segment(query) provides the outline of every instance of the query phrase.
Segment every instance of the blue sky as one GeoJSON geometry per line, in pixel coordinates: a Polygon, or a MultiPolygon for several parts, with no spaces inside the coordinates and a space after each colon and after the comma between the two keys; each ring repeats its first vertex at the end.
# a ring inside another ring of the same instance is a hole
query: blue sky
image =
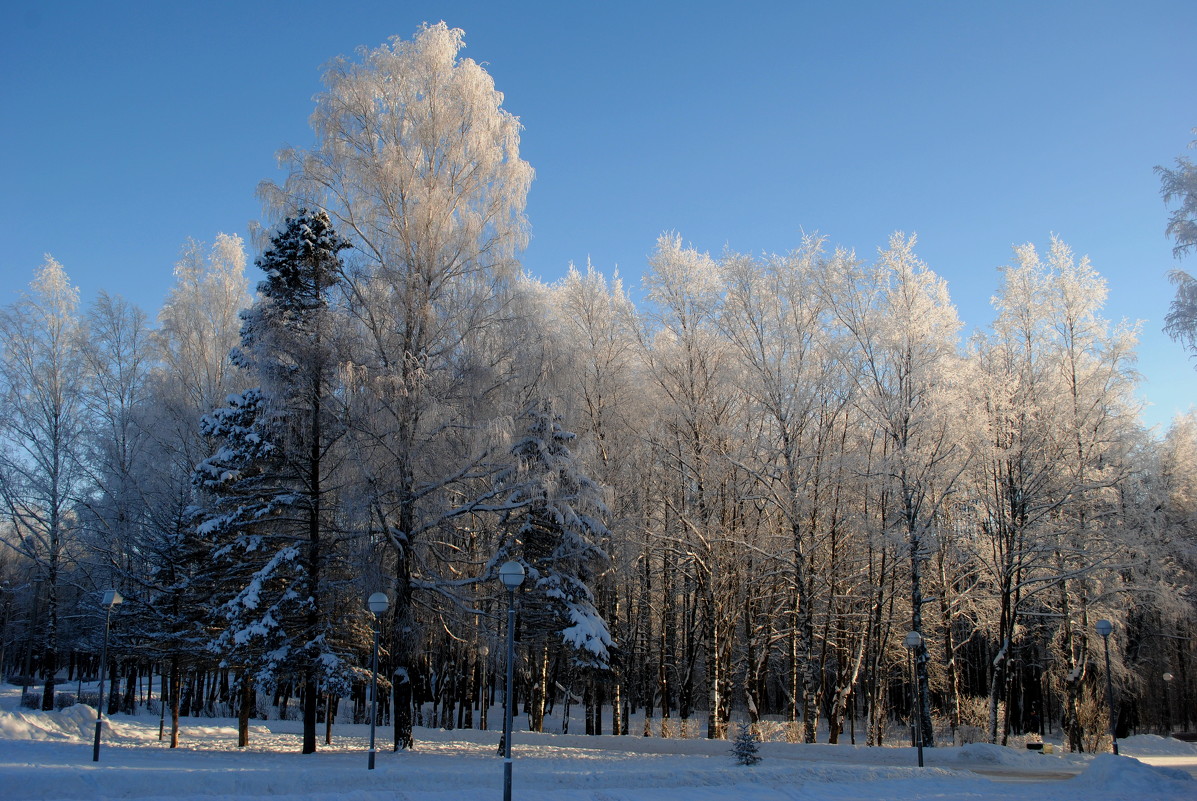
{"type": "Polygon", "coordinates": [[[0,214],[8,223],[7,246],[0,255],[0,304],[13,301],[48,251],[61,261],[88,300],[102,287],[155,313],[172,281],[171,269],[187,236],[210,242],[218,232],[241,233],[261,214],[254,187],[275,173],[274,153],[282,146],[311,144],[307,120],[326,60],[442,19],[466,31],[467,56],[484,63],[525,128],[521,152],[538,172],[526,207],[534,238],[523,260],[527,270],[549,281],[587,260],[636,284],[659,233],[673,230],[704,251],[787,251],[810,231],[869,256],[896,230],[918,233],[920,256],[947,281],[967,329],[988,324],[1000,266],[1011,261],[1011,245],[1031,241],[1044,248],[1056,232],[1109,280],[1108,318],[1143,320],[1140,363],[1148,424],[1162,424],[1197,398],[1197,375],[1182,349],[1159,332],[1171,293],[1165,272],[1174,267],[1155,167],[1185,153],[1197,123],[1197,2],[787,2],[783,3],[621,2],[243,2],[35,3],[9,7],[1,34],[0,214]]]}

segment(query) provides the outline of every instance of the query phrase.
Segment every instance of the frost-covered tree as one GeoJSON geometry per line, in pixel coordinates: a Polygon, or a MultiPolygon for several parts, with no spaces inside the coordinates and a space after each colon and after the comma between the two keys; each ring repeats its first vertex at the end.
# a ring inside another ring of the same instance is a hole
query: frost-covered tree
{"type": "MultiPolygon", "coordinates": [[[[1154,169],[1161,179],[1161,193],[1166,204],[1178,201],[1170,216],[1166,232],[1175,242],[1174,255],[1179,258],[1197,248],[1197,167],[1190,158],[1177,157],[1174,168],[1158,166],[1154,169]]],[[[1177,290],[1165,320],[1165,331],[1192,351],[1197,351],[1197,280],[1187,271],[1176,269],[1169,274],[1177,290]]]]}
{"type": "MultiPolygon", "coordinates": [[[[823,333],[829,329],[826,299],[817,291],[816,276],[826,269],[822,239],[808,236],[796,252],[763,260],[734,254],[723,261],[729,288],[722,309],[721,326],[744,368],[741,386],[748,402],[748,414],[764,422],[749,459],[757,488],[775,512],[781,535],[790,546],[784,559],[791,574],[787,627],[789,719],[796,722],[801,708],[805,742],[814,742],[821,690],[826,676],[816,657],[819,651],[815,633],[816,571],[812,567],[818,540],[841,533],[832,515],[823,515],[819,501],[827,492],[821,482],[827,462],[819,450],[835,436],[825,436],[840,423],[848,394],[833,388],[835,356],[823,333]]],[[[849,687],[855,679],[850,670],[844,675],[849,687]]],[[[757,700],[749,698],[749,710],[755,714],[757,700]]],[[[838,721],[839,700],[830,706],[838,721]]]]}
{"type": "Polygon", "coordinates": [[[342,634],[351,628],[344,616],[353,614],[353,606],[337,602],[345,571],[338,566],[344,534],[338,520],[336,477],[344,456],[336,447],[346,428],[338,401],[341,359],[337,319],[330,303],[342,277],[339,253],[349,246],[334,231],[325,213],[302,211],[287,220],[257,263],[267,277],[258,286],[258,301],[244,313],[240,348],[234,354],[234,361],[260,386],[231,397],[227,406],[206,417],[201,431],[221,447],[197,467],[197,481],[211,497],[199,512],[198,533],[210,547],[222,626],[214,647],[230,662],[243,668],[254,682],[272,686],[291,674],[302,688],[304,711],[303,753],[316,751],[316,713],[319,690],[346,695],[353,664],[342,634]]]}
{"type": "Polygon", "coordinates": [[[87,478],[81,461],[84,409],[84,362],[81,349],[78,293],[61,265],[48,255],[24,297],[0,311],[0,497],[12,535],[0,540],[34,562],[46,588],[48,615],[44,627],[42,668],[45,676],[42,710],[53,710],[61,616],[60,593],[78,523],[76,508],[87,478]]]}
{"type": "MultiPolygon", "coordinates": [[[[662,401],[649,435],[669,475],[659,497],[661,526],[676,570],[692,590],[693,615],[690,619],[695,646],[677,672],[688,677],[682,684],[681,714],[685,721],[697,705],[691,694],[700,652],[705,674],[707,733],[709,738],[724,738],[731,708],[731,643],[737,621],[725,588],[733,585],[739,574],[732,566],[739,555],[735,534],[724,523],[735,518],[734,461],[728,459],[736,417],[738,394],[735,388],[735,366],[728,343],[720,336],[717,321],[723,283],[719,264],[707,254],[682,245],[680,235],[661,235],[643,283],[656,310],[656,328],[647,344],[644,357],[662,401]]],[[[670,587],[666,587],[661,625],[666,638],[674,626],[670,587]]]]}
{"type": "Polygon", "coordinates": [[[880,492],[886,532],[902,540],[909,566],[910,627],[925,637],[916,655],[916,674],[924,704],[919,714],[925,743],[933,742],[927,662],[929,658],[923,620],[925,564],[937,547],[943,510],[968,460],[958,438],[964,416],[958,384],[960,377],[958,343],[959,321],[949,298],[946,282],[933,273],[914,253],[915,238],[896,233],[865,275],[856,273],[860,266],[844,261],[848,273],[830,274],[829,303],[844,334],[846,358],[856,364],[854,402],[881,438],[881,456],[869,468],[880,492]]]}
{"type": "Polygon", "coordinates": [[[82,349],[85,385],[84,399],[87,416],[85,461],[89,477],[90,490],[82,501],[87,540],[98,574],[93,577],[97,585],[118,587],[132,597],[130,576],[144,577],[148,565],[144,557],[147,493],[156,466],[150,463],[150,434],[141,426],[149,397],[148,382],[155,355],[145,312],[119,298],[101,292],[85,313],[85,337],[82,349]]]}
{"type": "Polygon", "coordinates": [[[638,703],[652,672],[645,653],[631,651],[628,643],[646,641],[645,613],[649,605],[641,587],[647,565],[636,567],[645,550],[646,531],[641,518],[647,486],[646,473],[650,469],[637,427],[645,420],[653,399],[645,391],[637,341],[637,319],[635,308],[618,276],[608,279],[588,263],[585,273],[571,266],[564,278],[550,287],[532,288],[542,305],[537,317],[546,321],[552,343],[552,391],[562,399],[553,407],[573,422],[579,441],[586,442],[586,466],[593,479],[607,490],[605,521],[610,533],[600,541],[611,563],[595,587],[597,606],[619,646],[607,674],[613,734],[624,734],[631,704],[638,703]]]}
{"type": "Polygon", "coordinates": [[[1106,295],[1105,283],[1085,258],[1077,259],[1065,244],[1055,238],[1044,257],[1031,244],[1015,248],[1016,263],[1003,269],[1003,284],[994,302],[999,314],[992,331],[974,340],[977,379],[972,385],[976,407],[986,412],[976,449],[974,497],[980,511],[980,544],[972,554],[993,603],[998,646],[991,662],[988,733],[994,741],[1010,732],[1010,719],[998,720],[1013,661],[1021,650],[1036,653],[1046,639],[1057,650],[1067,696],[1066,725],[1074,749],[1082,743],[1078,709],[1089,686],[1090,607],[1109,604],[1115,595],[1116,555],[1126,547],[1118,542],[1118,500],[1112,489],[1127,479],[1135,416],[1132,364],[1134,329],[1109,325],[1099,314],[1106,295]],[[1059,626],[1043,625],[1061,614],[1059,626]]]}
{"type": "Polygon", "coordinates": [[[155,467],[146,486],[146,539],[139,552],[150,562],[142,586],[127,593],[128,608],[137,607],[159,655],[167,660],[170,677],[171,747],[177,747],[183,671],[208,666],[205,602],[212,587],[196,580],[205,561],[202,549],[196,547],[191,509],[197,498],[192,479],[195,465],[212,454],[213,445],[200,431],[199,420],[223,403],[227,395],[246,389],[246,378],[234,366],[229,356],[239,341],[240,311],[250,304],[249,287],[244,273],[245,257],[240,237],[219,234],[211,248],[188,239],[174,270],[175,281],[158,316],[159,327],[154,333],[155,367],[148,379],[149,400],[139,411],[139,426],[149,437],[147,458],[155,467]]]}
{"type": "Polygon", "coordinates": [[[518,275],[517,253],[526,242],[525,200],[533,171],[519,156],[519,121],[503,108],[490,75],[474,60],[459,57],[464,34],[441,23],[422,27],[411,41],[395,38],[377,49],[360,51],[357,62],[341,57],[328,66],[312,118],[317,140],[312,150],[285,150],[279,157],[290,173],[283,185],[264,184],[261,191],[269,206],[281,210],[302,207],[325,210],[354,248],[347,277],[348,305],[358,343],[351,361],[351,415],[366,507],[391,551],[394,588],[395,736],[396,748],[411,746],[412,676],[419,650],[413,593],[417,584],[431,591],[446,587],[433,560],[419,559],[422,537],[469,518],[503,456],[501,420],[513,416],[504,396],[523,360],[515,358],[522,334],[512,327],[511,286],[518,275]]]}

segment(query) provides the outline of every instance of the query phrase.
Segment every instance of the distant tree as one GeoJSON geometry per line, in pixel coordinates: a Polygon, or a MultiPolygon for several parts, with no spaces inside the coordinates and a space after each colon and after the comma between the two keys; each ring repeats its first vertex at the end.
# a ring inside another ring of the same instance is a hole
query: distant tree
{"type": "MultiPolygon", "coordinates": [[[[683,245],[679,234],[661,235],[642,283],[656,307],[656,329],[645,343],[644,358],[662,401],[649,435],[660,450],[665,483],[658,498],[666,525],[661,532],[671,553],[672,565],[688,588],[682,615],[693,614],[687,631],[672,631],[677,624],[676,594],[663,587],[661,639],[694,638],[686,645],[685,665],[675,665],[683,722],[690,717],[695,706],[694,678],[704,672],[708,738],[725,738],[732,701],[732,641],[738,621],[728,589],[737,579],[744,552],[735,541],[738,533],[725,522],[737,520],[734,462],[727,458],[733,447],[728,433],[734,424],[739,396],[731,348],[719,333],[717,318],[724,282],[719,264],[707,254],[683,245]]],[[[670,677],[662,681],[662,717],[667,713],[670,677]]]]}
{"type": "Polygon", "coordinates": [[[1113,492],[1129,475],[1128,449],[1134,420],[1132,355],[1135,331],[1124,326],[1111,326],[1099,315],[1108,290],[1086,257],[1077,259],[1064,243],[1055,238],[1043,257],[1029,244],[1015,248],[1016,263],[1003,269],[1003,281],[994,302],[999,314],[990,331],[974,338],[973,406],[983,417],[984,425],[975,429],[972,497],[982,511],[977,532],[971,539],[971,560],[992,603],[997,650],[990,662],[988,737],[994,742],[1005,740],[1012,726],[1007,696],[1013,667],[1048,640],[1059,653],[1056,662],[1067,694],[1064,721],[1071,745],[1079,750],[1083,735],[1079,714],[1092,685],[1089,653],[1091,629],[1085,622],[1094,606],[1112,601],[1115,583],[1108,578],[1128,548],[1116,539],[1118,510],[1113,492]]]}
{"type": "Polygon", "coordinates": [[[611,670],[602,675],[609,679],[613,735],[626,733],[630,710],[652,674],[647,653],[635,651],[632,643],[644,643],[646,600],[639,586],[646,566],[637,566],[646,532],[639,517],[647,487],[645,472],[650,464],[635,426],[642,422],[652,401],[638,375],[637,320],[634,306],[618,276],[609,281],[589,264],[584,274],[571,265],[565,277],[539,295],[545,308],[536,318],[548,321],[554,343],[552,380],[554,397],[562,398],[557,407],[587,445],[585,463],[592,478],[605,488],[607,512],[603,519],[611,533],[600,541],[612,564],[595,585],[596,604],[619,646],[611,670]]]}

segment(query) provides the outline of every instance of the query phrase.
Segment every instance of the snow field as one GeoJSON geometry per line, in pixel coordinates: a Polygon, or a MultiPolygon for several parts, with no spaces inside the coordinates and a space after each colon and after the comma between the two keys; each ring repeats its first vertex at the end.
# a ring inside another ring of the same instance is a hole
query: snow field
{"type": "MultiPolygon", "coordinates": [[[[158,741],[158,718],[117,716],[106,723],[100,763],[90,761],[95,715],[91,707],[75,706],[50,714],[15,708],[15,695],[4,694],[0,716],[0,798],[4,801],[73,801],[118,799],[198,801],[268,798],[280,801],[451,801],[501,797],[503,763],[496,755],[498,731],[417,729],[417,750],[393,754],[389,749],[389,728],[380,729],[376,771],[366,770],[367,725],[336,725],[332,744],[307,757],[299,753],[301,724],[293,720],[253,724],[249,749],[237,749],[235,720],[185,719],[178,750],[158,741]]],[[[1188,801],[1197,800],[1197,782],[1184,770],[1155,767],[1126,756],[1069,754],[1052,757],[986,744],[925,750],[928,768],[915,768],[913,748],[761,743],[762,763],[748,768],[734,764],[730,741],[682,740],[629,736],[541,735],[515,731],[514,797],[523,801],[830,801],[959,799],[965,801],[1188,801]]],[[[1197,769],[1197,746],[1151,735],[1121,741],[1122,752],[1176,760],[1197,769]]]]}

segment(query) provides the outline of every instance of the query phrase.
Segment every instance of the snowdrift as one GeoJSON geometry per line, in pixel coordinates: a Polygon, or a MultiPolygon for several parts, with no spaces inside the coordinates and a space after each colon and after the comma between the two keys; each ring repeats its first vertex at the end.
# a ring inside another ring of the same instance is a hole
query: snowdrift
{"type": "Polygon", "coordinates": [[[1103,754],[1095,756],[1087,769],[1069,782],[1073,787],[1084,787],[1107,794],[1125,794],[1126,799],[1139,798],[1145,799],[1187,794],[1197,799],[1197,780],[1183,770],[1147,765],[1131,757],[1103,754]]]}
{"type": "Polygon", "coordinates": [[[80,742],[94,738],[95,710],[89,706],[78,704],[57,711],[45,712],[30,710],[0,711],[0,739],[13,740],[53,740],[73,742],[80,742]]]}

